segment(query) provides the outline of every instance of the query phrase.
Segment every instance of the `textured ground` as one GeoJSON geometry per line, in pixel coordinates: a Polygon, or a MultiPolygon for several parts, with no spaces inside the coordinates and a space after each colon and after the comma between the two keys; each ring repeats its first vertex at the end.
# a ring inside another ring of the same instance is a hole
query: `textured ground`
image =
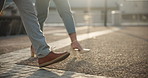
{"type": "MultiPolygon", "coordinates": [[[[67,59],[60,63],[49,66],[48,68],[57,69],[67,70],[72,71],[89,74],[101,76],[111,77],[124,78],[144,78],[148,77],[148,33],[148,27],[124,27],[126,28],[122,28],[122,30],[112,33],[93,38],[79,42],[81,43],[83,47],[90,48],[91,50],[91,52],[81,55],[74,56],[72,55],[67,59]]],[[[35,66],[37,65],[36,58],[30,58],[28,59],[23,61],[17,64],[19,64],[35,66]]],[[[68,49],[71,48],[68,46],[66,47],[58,50],[67,50],[71,52],[72,51],[68,49]]]]}

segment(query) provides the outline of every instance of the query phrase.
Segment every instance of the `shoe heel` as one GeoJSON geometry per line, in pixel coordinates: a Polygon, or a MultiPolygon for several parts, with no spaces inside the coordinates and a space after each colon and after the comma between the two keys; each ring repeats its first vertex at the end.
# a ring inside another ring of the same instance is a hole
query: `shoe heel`
{"type": "Polygon", "coordinates": [[[31,50],[31,57],[35,57],[34,51],[33,53],[31,50]]]}
{"type": "Polygon", "coordinates": [[[35,54],[34,49],[31,45],[31,57],[35,57],[35,54]]]}
{"type": "Polygon", "coordinates": [[[87,53],[90,52],[90,49],[88,49],[84,48],[83,50],[79,51],[77,51],[81,54],[87,53]]]}

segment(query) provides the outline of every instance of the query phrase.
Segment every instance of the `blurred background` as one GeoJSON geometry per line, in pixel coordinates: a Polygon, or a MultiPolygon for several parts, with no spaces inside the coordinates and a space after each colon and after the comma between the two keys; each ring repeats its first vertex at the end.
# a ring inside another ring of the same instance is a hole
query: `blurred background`
{"type": "MultiPolygon", "coordinates": [[[[65,75],[68,78],[81,78],[81,73],[83,74],[100,76],[102,76],[98,78],[148,78],[148,0],[69,0],[74,18],[75,20],[78,40],[83,48],[87,48],[91,50],[90,52],[83,54],[73,53],[70,46],[70,40],[63,23],[57,11],[53,0],[51,0],[49,10],[48,17],[45,23],[44,31],[44,35],[48,44],[53,47],[49,47],[54,49],[52,50],[56,52],[66,51],[72,54],[64,61],[54,65],[48,66],[46,70],[41,70],[36,67],[35,68],[32,66],[37,66],[37,58],[31,57],[30,48],[29,48],[32,44],[27,36],[24,28],[18,11],[15,5],[12,0],[7,0],[3,10],[0,14],[0,78],[46,78],[51,76],[53,78],[66,78],[65,75]],[[54,72],[47,69],[55,69],[54,72]],[[56,73],[56,69],[61,70],[56,73]],[[74,72],[78,72],[77,77],[74,72]],[[60,72],[60,75],[56,74],[60,72]],[[71,73],[66,72],[70,71],[71,73]]],[[[33,0],[33,5],[35,5],[35,0],[33,0]]],[[[86,76],[82,76],[82,77],[87,78],[86,76]]],[[[89,78],[95,78],[90,76],[89,78]]]]}
{"type": "MultiPolygon", "coordinates": [[[[76,26],[148,26],[148,8],[147,10],[148,4],[148,0],[69,0],[70,4],[72,8],[72,12],[74,16],[76,24],[76,26]]],[[[7,0],[6,4],[3,11],[0,14],[0,36],[12,35],[21,34],[25,34],[25,32],[19,16],[19,13],[15,5],[12,0],[7,0]]],[[[45,23],[45,26],[64,26],[64,25],[56,9],[56,7],[53,1],[51,0],[50,5],[48,17],[45,23]]],[[[35,0],[32,1],[35,2],[35,0]]]]}

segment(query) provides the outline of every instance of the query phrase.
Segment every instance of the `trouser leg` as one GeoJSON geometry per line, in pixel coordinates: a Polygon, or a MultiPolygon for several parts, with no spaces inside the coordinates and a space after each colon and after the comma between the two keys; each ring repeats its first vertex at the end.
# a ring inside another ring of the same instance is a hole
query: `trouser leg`
{"type": "Polygon", "coordinates": [[[50,50],[49,52],[49,47],[46,42],[42,32],[41,33],[40,27],[38,23],[37,17],[35,13],[35,11],[33,7],[32,1],[30,0],[14,0],[14,1],[18,8],[20,13],[21,17],[23,23],[28,36],[31,41],[37,52],[36,55],[37,53],[38,58],[41,58],[49,54],[50,50]]]}
{"type": "Polygon", "coordinates": [[[69,1],[67,0],[53,0],[56,5],[58,11],[63,21],[67,31],[69,34],[77,32],[75,30],[75,24],[72,13],[71,14],[71,9],[69,3],[69,1]]]}
{"type": "Polygon", "coordinates": [[[51,0],[36,0],[35,7],[36,5],[37,15],[42,32],[43,30],[43,26],[45,21],[47,17],[48,12],[49,2],[51,0]]]}

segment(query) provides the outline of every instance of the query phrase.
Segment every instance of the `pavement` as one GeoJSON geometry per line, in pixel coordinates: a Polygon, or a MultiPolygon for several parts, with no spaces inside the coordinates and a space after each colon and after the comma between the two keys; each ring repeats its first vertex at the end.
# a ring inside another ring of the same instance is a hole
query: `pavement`
{"type": "MultiPolygon", "coordinates": [[[[96,27],[91,26],[89,27],[85,26],[83,27],[77,27],[78,40],[80,41],[81,45],[85,48],[90,48],[91,50],[90,52],[83,54],[79,54],[78,52],[75,56],[70,49],[70,41],[68,37],[67,36],[66,31],[61,28],[57,29],[57,31],[53,30],[54,31],[48,31],[48,27],[45,31],[45,36],[48,43],[48,44],[56,47],[55,50],[58,51],[62,51],[66,50],[72,54],[67,58],[67,59],[63,61],[49,66],[45,68],[38,68],[37,65],[36,58],[31,58],[30,55],[30,48],[27,47],[31,45],[30,44],[25,36],[26,40],[25,48],[9,50],[11,52],[6,52],[6,50],[2,50],[3,52],[0,56],[0,78],[147,78],[148,76],[148,28],[147,26],[143,27],[139,26],[135,27],[96,27]]],[[[12,44],[19,45],[18,43],[21,42],[20,45],[23,45],[23,41],[19,40],[16,44],[14,44],[14,42],[10,42],[11,38],[15,40],[14,41],[18,39],[18,37],[12,38],[8,37],[6,38],[1,38],[1,41],[6,41],[2,44],[5,46],[12,46],[12,44]],[[6,43],[12,43],[11,45],[6,45],[6,43]]],[[[49,26],[49,30],[52,29],[49,26]]]]}

